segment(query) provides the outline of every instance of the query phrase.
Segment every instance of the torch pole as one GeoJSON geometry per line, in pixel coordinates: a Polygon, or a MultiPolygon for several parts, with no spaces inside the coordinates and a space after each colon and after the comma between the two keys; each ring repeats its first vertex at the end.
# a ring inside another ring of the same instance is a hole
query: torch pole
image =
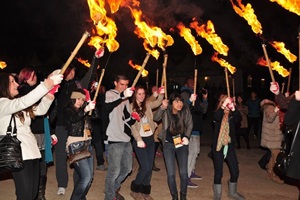
{"type": "MultiPolygon", "coordinates": [[[[93,100],[93,101],[97,101],[96,100],[98,96],[98,95],[101,85],[104,75],[105,71],[105,69],[103,69],[102,68],[101,73],[98,84],[97,88],[95,92],[95,94],[93,100]]],[[[89,113],[90,116],[92,113],[92,109],[89,113]]]]}
{"type": "MultiPolygon", "coordinates": [[[[298,36],[298,42],[299,50],[298,48],[299,54],[298,59],[299,67],[299,71],[298,69],[299,73],[298,71],[299,75],[298,73],[298,79],[300,79],[300,31],[300,27],[299,25],[298,36]]],[[[300,91],[300,80],[299,81],[299,88],[298,88],[300,91]]]]}
{"type": "Polygon", "coordinates": [[[292,68],[290,68],[289,71],[288,83],[287,88],[287,92],[290,92],[290,85],[292,73],[292,68]]]}
{"type": "Polygon", "coordinates": [[[66,70],[77,53],[82,45],[83,45],[84,42],[87,38],[88,37],[90,36],[89,32],[85,31],[85,32],[80,40],[71,54],[66,62],[61,69],[60,75],[61,74],[63,74],[66,70]]]}
{"type": "Polygon", "coordinates": [[[147,53],[142,65],[138,73],[135,78],[133,83],[131,87],[135,87],[135,86],[137,83],[141,74],[145,67],[149,59],[150,55],[150,53],[147,53]]]}
{"type": "Polygon", "coordinates": [[[163,81],[165,93],[165,99],[168,99],[167,92],[167,84],[166,71],[167,65],[168,55],[166,52],[164,55],[163,70],[163,81]]]}
{"type": "Polygon", "coordinates": [[[283,81],[281,91],[282,95],[284,93],[285,83],[283,81]]]}
{"type": "Polygon", "coordinates": [[[235,80],[233,74],[232,76],[232,94],[234,98],[235,96],[235,80]]]}
{"type": "Polygon", "coordinates": [[[226,84],[227,92],[227,96],[230,97],[230,90],[229,83],[228,74],[228,70],[229,69],[225,68],[225,76],[226,84]]]}
{"type": "MultiPolygon", "coordinates": [[[[196,94],[196,93],[197,89],[196,91],[197,87],[196,89],[197,85],[198,71],[196,68],[194,71],[194,89],[193,93],[196,94]]],[[[194,102],[193,100],[192,105],[195,106],[195,101],[194,102]]]]}
{"type": "Polygon", "coordinates": [[[265,44],[262,44],[262,46],[264,53],[268,66],[268,67],[270,74],[272,82],[275,82],[274,74],[273,73],[270,62],[266,49],[265,44]]]}
{"type": "Polygon", "coordinates": [[[158,87],[158,81],[159,73],[159,69],[156,69],[156,87],[158,87]]]}

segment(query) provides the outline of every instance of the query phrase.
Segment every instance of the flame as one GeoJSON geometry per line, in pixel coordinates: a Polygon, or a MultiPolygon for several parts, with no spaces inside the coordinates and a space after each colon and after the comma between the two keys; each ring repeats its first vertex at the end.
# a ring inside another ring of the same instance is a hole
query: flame
{"type": "Polygon", "coordinates": [[[91,37],[91,39],[89,43],[87,43],[91,46],[93,46],[97,49],[101,48],[102,45],[106,44],[107,48],[108,48],[109,52],[113,52],[117,50],[119,48],[119,44],[115,39],[117,35],[117,27],[114,21],[110,18],[106,16],[105,4],[104,0],[87,0],[90,10],[90,16],[94,23],[96,30],[97,36],[91,37]]]}
{"type": "Polygon", "coordinates": [[[134,22],[137,27],[136,28],[134,32],[134,33],[138,35],[139,37],[144,39],[144,43],[143,44],[145,49],[153,56],[158,60],[159,54],[158,50],[153,50],[149,47],[154,48],[156,45],[165,51],[165,47],[173,45],[174,41],[172,37],[171,36],[164,33],[161,29],[161,28],[155,26],[151,27],[145,22],[141,20],[142,12],[143,11],[130,8],[132,15],[135,20],[134,22]]]}
{"type": "Polygon", "coordinates": [[[270,41],[272,42],[269,42],[278,52],[282,54],[292,63],[296,61],[297,59],[297,57],[288,50],[285,48],[285,44],[282,42],[270,41]]]}
{"type": "MultiPolygon", "coordinates": [[[[288,70],[287,70],[283,67],[282,67],[278,61],[274,61],[276,62],[270,62],[270,63],[272,70],[274,70],[278,72],[281,76],[286,77],[290,75],[288,74],[290,74],[288,70]]],[[[266,60],[262,57],[258,59],[257,64],[259,64],[259,65],[268,67],[268,64],[266,60]]]]}
{"type": "Polygon", "coordinates": [[[246,20],[251,27],[254,33],[262,35],[262,26],[260,22],[258,20],[255,14],[254,13],[254,9],[253,9],[251,4],[249,2],[245,7],[241,2],[241,0],[236,0],[238,4],[238,6],[236,6],[233,2],[233,0],[230,0],[232,4],[233,8],[235,12],[246,20]]]}
{"type": "Polygon", "coordinates": [[[89,60],[84,60],[80,58],[76,58],[76,57],[74,58],[78,60],[77,61],[84,65],[84,66],[89,67],[92,65],[87,61],[89,60]]]}
{"type": "Polygon", "coordinates": [[[2,61],[0,61],[0,68],[3,69],[7,66],[6,62],[2,61]]]}
{"type": "Polygon", "coordinates": [[[202,49],[200,45],[199,46],[198,42],[192,34],[190,29],[185,27],[183,23],[179,23],[177,26],[177,28],[178,28],[180,32],[180,36],[181,36],[188,42],[191,47],[193,52],[194,52],[195,55],[198,55],[202,53],[202,49]]]}
{"type": "Polygon", "coordinates": [[[298,15],[300,15],[300,4],[299,0],[270,0],[271,2],[275,2],[277,3],[285,9],[298,15]]]}
{"type": "Polygon", "coordinates": [[[111,13],[116,13],[119,9],[120,5],[122,2],[122,0],[107,0],[107,4],[108,3],[110,7],[111,13]]]}
{"type": "Polygon", "coordinates": [[[213,56],[211,58],[212,61],[219,63],[222,67],[226,67],[231,73],[232,74],[234,74],[236,72],[236,68],[223,59],[222,58],[218,58],[218,54],[216,51],[213,56]]]}
{"type": "Polygon", "coordinates": [[[207,25],[203,24],[204,25],[199,26],[198,22],[196,21],[191,22],[190,27],[196,30],[197,34],[206,39],[213,47],[216,51],[225,56],[229,55],[228,54],[229,48],[223,43],[221,38],[215,33],[215,31],[213,23],[209,20],[208,19],[207,25]]]}
{"type": "MultiPolygon", "coordinates": [[[[139,71],[141,68],[141,66],[139,65],[133,64],[132,60],[129,60],[128,64],[133,68],[139,71]]],[[[141,73],[142,77],[146,77],[148,75],[148,71],[144,69],[143,69],[141,73]]]]}

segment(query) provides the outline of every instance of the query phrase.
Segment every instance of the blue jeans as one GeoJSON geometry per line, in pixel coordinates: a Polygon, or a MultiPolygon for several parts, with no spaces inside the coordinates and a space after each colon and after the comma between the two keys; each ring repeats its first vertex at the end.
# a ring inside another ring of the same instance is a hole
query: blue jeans
{"type": "Polygon", "coordinates": [[[133,142],[133,147],[135,151],[140,167],[135,179],[135,184],[139,185],[142,184],[147,186],[150,185],[151,178],[152,174],[152,170],[154,158],[155,150],[155,144],[153,135],[151,136],[142,138],[146,145],[146,148],[141,148],[137,147],[137,143],[135,139],[133,142]]]}
{"type": "Polygon", "coordinates": [[[176,182],[176,163],[175,159],[177,158],[177,162],[179,166],[180,182],[180,192],[184,194],[187,194],[188,174],[187,168],[188,156],[188,145],[185,145],[181,147],[177,148],[176,149],[174,145],[175,144],[166,142],[163,147],[163,152],[166,168],[167,170],[168,184],[170,191],[171,195],[179,194],[178,193],[176,182]]]}
{"type": "MultiPolygon", "coordinates": [[[[235,146],[231,143],[229,143],[228,146],[228,150],[227,154],[226,159],[225,159],[228,165],[229,170],[230,174],[230,182],[237,182],[239,174],[238,162],[235,150],[235,146]]],[[[213,155],[214,173],[214,184],[221,184],[222,181],[223,171],[224,158],[223,151],[224,147],[222,147],[220,151],[216,151],[216,149],[214,148],[212,149],[213,155]]]]}
{"type": "Polygon", "coordinates": [[[122,182],[132,170],[132,147],[131,142],[121,142],[119,143],[112,143],[108,144],[108,169],[106,177],[105,186],[105,200],[111,200],[115,197],[115,193],[120,187],[122,182]]]}
{"type": "MultiPolygon", "coordinates": [[[[93,163],[94,156],[92,154],[92,156],[78,161],[74,163],[73,164],[74,170],[77,172],[78,176],[78,180],[76,180],[72,194],[70,199],[73,200],[84,200],[92,183],[94,170],[93,163]]],[[[92,153],[93,149],[91,145],[88,150],[92,153]]]]}

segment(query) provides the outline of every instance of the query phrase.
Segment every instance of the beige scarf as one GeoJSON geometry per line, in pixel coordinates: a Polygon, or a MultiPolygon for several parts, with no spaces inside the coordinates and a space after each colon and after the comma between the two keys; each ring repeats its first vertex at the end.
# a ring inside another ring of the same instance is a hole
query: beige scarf
{"type": "Polygon", "coordinates": [[[224,109],[224,113],[221,124],[218,140],[217,144],[216,151],[220,151],[222,147],[228,145],[231,141],[231,139],[229,135],[229,124],[228,120],[229,112],[231,111],[224,109]]]}

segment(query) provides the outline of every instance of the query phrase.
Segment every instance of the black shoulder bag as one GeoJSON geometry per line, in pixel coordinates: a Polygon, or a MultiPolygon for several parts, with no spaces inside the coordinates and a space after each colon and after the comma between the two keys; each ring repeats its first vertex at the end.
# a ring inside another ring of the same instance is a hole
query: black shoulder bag
{"type": "Polygon", "coordinates": [[[16,133],[17,135],[16,121],[14,116],[12,114],[9,125],[7,129],[6,135],[1,139],[0,144],[0,172],[11,171],[18,171],[23,169],[24,167],[23,159],[22,158],[21,143],[17,138],[16,133]],[[12,130],[12,119],[14,122],[14,127],[12,130]]]}
{"type": "Polygon", "coordinates": [[[297,136],[299,129],[300,122],[299,120],[296,130],[295,135],[294,135],[290,150],[289,152],[286,152],[286,149],[282,149],[278,155],[277,156],[276,161],[274,167],[275,171],[279,171],[282,175],[286,175],[286,173],[288,169],[290,162],[291,158],[293,155],[293,151],[295,140],[297,136]]]}

